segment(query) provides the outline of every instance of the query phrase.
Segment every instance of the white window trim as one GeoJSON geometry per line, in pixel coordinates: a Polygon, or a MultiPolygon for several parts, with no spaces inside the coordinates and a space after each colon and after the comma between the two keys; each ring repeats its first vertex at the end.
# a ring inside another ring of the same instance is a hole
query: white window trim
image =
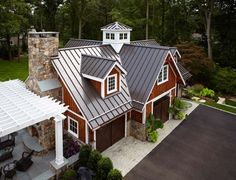
{"type": "Polygon", "coordinates": [[[79,138],[79,122],[69,116],[68,117],[68,132],[77,138],[79,138]],[[70,130],[70,120],[71,120],[77,123],[77,134],[70,130]]]}
{"type": "Polygon", "coordinates": [[[113,93],[117,91],[117,74],[111,74],[113,75],[109,75],[107,78],[107,94],[109,94],[113,93]],[[114,89],[109,91],[109,78],[112,78],[110,77],[115,77],[115,88],[114,89]]]}
{"type": "Polygon", "coordinates": [[[166,65],[164,65],[161,69],[160,74],[162,70],[162,80],[161,82],[158,82],[159,80],[159,74],[157,79],[157,85],[158,85],[162,84],[168,81],[169,77],[169,67],[167,63],[166,65]],[[164,72],[163,74],[164,70],[165,67],[167,67],[167,76],[166,80],[163,80],[164,78],[164,72]]]}

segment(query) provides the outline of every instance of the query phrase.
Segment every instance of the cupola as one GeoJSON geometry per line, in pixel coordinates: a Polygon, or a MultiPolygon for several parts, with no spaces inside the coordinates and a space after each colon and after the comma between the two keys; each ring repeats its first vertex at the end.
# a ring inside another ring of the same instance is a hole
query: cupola
{"type": "Polygon", "coordinates": [[[130,32],[133,30],[130,27],[118,22],[114,22],[112,23],[107,25],[101,28],[101,30],[103,33],[103,44],[110,44],[117,53],[119,53],[124,43],[129,44],[130,42],[130,32]]]}

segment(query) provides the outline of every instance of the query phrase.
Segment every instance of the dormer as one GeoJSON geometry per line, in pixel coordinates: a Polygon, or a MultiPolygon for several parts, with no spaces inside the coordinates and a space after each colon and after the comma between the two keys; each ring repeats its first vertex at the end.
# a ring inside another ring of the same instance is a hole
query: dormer
{"type": "Polygon", "coordinates": [[[124,43],[130,44],[130,32],[133,30],[130,27],[118,22],[114,22],[114,23],[109,24],[101,28],[101,30],[103,33],[103,44],[110,44],[117,53],[119,53],[124,43]]]}
{"type": "Polygon", "coordinates": [[[83,77],[89,80],[98,93],[100,94],[102,98],[104,98],[120,92],[121,90],[121,75],[123,74],[127,74],[127,73],[120,64],[117,60],[100,57],[87,55],[82,55],[81,72],[83,77]]]}

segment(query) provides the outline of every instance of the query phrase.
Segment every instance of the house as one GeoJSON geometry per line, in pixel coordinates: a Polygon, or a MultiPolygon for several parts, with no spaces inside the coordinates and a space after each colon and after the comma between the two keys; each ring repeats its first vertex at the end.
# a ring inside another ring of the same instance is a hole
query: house
{"type": "MultiPolygon", "coordinates": [[[[69,105],[69,109],[66,113],[67,119],[64,124],[64,128],[74,137],[85,143],[90,144],[99,151],[103,151],[124,137],[130,135],[142,140],[146,140],[146,118],[152,113],[164,122],[169,119],[168,109],[174,97],[178,94],[182,86],[186,85],[186,80],[192,75],[177,61],[181,57],[176,47],[169,47],[161,46],[154,40],[130,41],[131,32],[131,28],[119,22],[114,22],[101,28],[103,35],[103,41],[70,39],[64,48],[58,49],[58,33],[52,32],[30,32],[28,37],[29,47],[29,65],[30,73],[26,83],[31,90],[42,96],[51,95],[69,105]]],[[[50,129],[50,120],[47,120],[45,125],[39,125],[39,127],[29,128],[31,134],[37,132],[38,136],[42,136],[42,129],[50,129]]],[[[47,140],[52,136],[48,131],[47,138],[43,138],[47,147],[50,148],[50,143],[54,140],[47,140]]]]}

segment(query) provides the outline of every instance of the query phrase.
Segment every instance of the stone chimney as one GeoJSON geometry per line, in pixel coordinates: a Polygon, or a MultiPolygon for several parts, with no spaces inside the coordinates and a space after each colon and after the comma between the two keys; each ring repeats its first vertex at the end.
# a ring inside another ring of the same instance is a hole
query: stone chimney
{"type": "MultiPolygon", "coordinates": [[[[57,55],[58,51],[59,41],[59,32],[36,32],[33,28],[28,34],[28,53],[29,61],[28,59],[29,67],[29,75],[26,81],[26,85],[28,89],[41,96],[46,96],[48,95],[56,99],[61,100],[62,94],[62,90],[60,82],[59,82],[57,74],[51,62],[51,57],[57,55]]],[[[54,137],[54,122],[51,120],[46,120],[43,122],[28,128],[28,131],[31,135],[36,137],[43,148],[46,150],[53,149],[55,140],[54,137]]]]}

